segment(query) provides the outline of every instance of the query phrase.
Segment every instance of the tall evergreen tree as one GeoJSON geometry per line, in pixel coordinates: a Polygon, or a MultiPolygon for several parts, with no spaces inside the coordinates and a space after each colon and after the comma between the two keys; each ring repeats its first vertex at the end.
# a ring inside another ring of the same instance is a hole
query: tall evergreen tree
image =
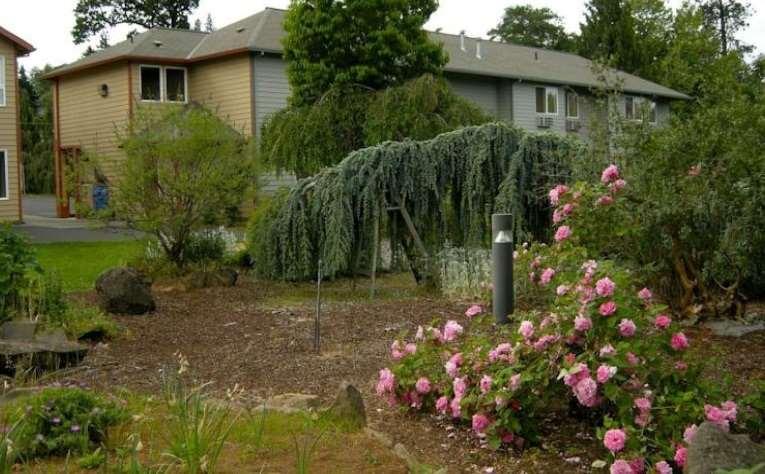
{"type": "Polygon", "coordinates": [[[499,38],[503,41],[528,46],[568,51],[573,51],[575,47],[574,38],[565,31],[562,18],[549,8],[536,8],[531,5],[519,5],[507,7],[499,24],[493,29],[488,32],[492,39],[499,38]]]}
{"type": "Polygon", "coordinates": [[[589,0],[586,6],[585,23],[581,24],[581,32],[579,53],[588,58],[604,62],[627,72],[636,72],[640,66],[640,62],[635,31],[635,21],[633,17],[631,5],[629,0],[589,0]]]}
{"type": "Polygon", "coordinates": [[[23,151],[22,160],[24,171],[24,187],[26,192],[37,194],[53,193],[53,125],[51,83],[41,77],[46,72],[53,68],[47,66],[43,69],[34,69],[29,75],[24,68],[20,68],[20,114],[22,129],[22,147],[23,151]]]}
{"type": "Polygon", "coordinates": [[[630,0],[630,4],[634,21],[637,58],[635,73],[645,78],[657,81],[661,76],[657,65],[665,56],[669,47],[672,29],[673,13],[666,5],[664,0],[630,0]]]}
{"type": "Polygon", "coordinates": [[[752,51],[752,47],[747,45],[742,45],[740,41],[736,39],[735,34],[748,25],[747,19],[752,15],[751,5],[748,1],[728,0],[697,0],[697,4],[701,7],[704,15],[705,23],[716,31],[720,44],[720,49],[723,55],[732,50],[740,50],[746,52],[752,51]]]}
{"type": "Polygon", "coordinates": [[[212,15],[208,12],[205,23],[204,31],[210,33],[210,32],[214,32],[216,28],[215,28],[213,19],[212,15]]]}
{"type": "Polygon", "coordinates": [[[290,104],[300,106],[313,103],[333,86],[354,84],[376,90],[399,84],[426,73],[439,74],[448,59],[441,46],[429,40],[423,26],[438,6],[438,0],[292,0],[284,25],[287,35],[284,41],[284,56],[287,63],[287,72],[292,91],[290,104]]]}

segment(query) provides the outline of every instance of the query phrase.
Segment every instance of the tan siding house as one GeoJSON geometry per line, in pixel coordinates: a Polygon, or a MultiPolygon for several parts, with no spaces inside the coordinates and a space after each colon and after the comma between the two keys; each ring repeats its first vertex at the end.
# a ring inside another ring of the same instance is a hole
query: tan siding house
{"type": "Polygon", "coordinates": [[[21,138],[18,77],[18,67],[17,58],[30,53],[34,50],[32,46],[0,26],[0,222],[7,221],[18,221],[22,220],[21,151],[21,138]]]}

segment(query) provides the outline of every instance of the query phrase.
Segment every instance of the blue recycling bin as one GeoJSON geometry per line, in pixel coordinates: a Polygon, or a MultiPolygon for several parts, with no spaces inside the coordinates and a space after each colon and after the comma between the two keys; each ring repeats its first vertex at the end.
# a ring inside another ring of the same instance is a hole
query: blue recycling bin
{"type": "Polygon", "coordinates": [[[109,204],[109,191],[108,186],[101,184],[97,184],[93,186],[92,196],[93,200],[93,208],[95,211],[99,211],[107,209],[109,204]]]}

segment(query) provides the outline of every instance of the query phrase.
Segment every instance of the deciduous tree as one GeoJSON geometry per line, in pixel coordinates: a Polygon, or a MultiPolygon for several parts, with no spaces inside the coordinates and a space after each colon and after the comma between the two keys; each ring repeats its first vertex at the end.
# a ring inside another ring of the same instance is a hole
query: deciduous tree
{"type": "Polygon", "coordinates": [[[747,19],[752,15],[751,5],[748,1],[728,0],[696,0],[704,15],[705,23],[716,31],[720,44],[720,50],[724,54],[731,50],[740,50],[748,52],[752,50],[751,46],[742,45],[740,41],[735,37],[736,33],[748,25],[747,19]]]}
{"type": "Polygon", "coordinates": [[[585,23],[581,24],[581,36],[579,50],[580,54],[591,59],[596,59],[627,72],[633,72],[640,68],[635,30],[635,21],[633,17],[631,4],[629,0],[590,0],[586,6],[585,23]]]}
{"type": "Polygon", "coordinates": [[[488,32],[492,39],[499,38],[504,41],[522,45],[568,51],[575,49],[575,38],[567,33],[563,27],[562,18],[549,8],[536,8],[531,5],[519,5],[506,8],[504,15],[499,24],[493,29],[488,32]]]}

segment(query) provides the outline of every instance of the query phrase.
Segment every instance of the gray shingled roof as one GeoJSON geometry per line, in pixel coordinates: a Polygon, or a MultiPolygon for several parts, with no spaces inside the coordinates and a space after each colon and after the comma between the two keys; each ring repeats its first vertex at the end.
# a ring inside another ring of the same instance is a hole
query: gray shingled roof
{"type": "MultiPolygon", "coordinates": [[[[132,42],[126,41],[70,64],[54,70],[47,77],[52,77],[111,60],[134,58],[193,62],[227,53],[247,50],[261,52],[281,54],[282,48],[284,10],[268,8],[260,12],[209,34],[191,31],[155,29],[137,35],[132,42]]],[[[465,38],[465,51],[461,49],[461,36],[439,33],[430,33],[432,40],[442,43],[449,56],[449,62],[444,69],[449,72],[518,79],[528,81],[586,87],[596,87],[600,85],[591,61],[578,55],[543,49],[471,38],[465,38]],[[482,51],[481,59],[476,56],[476,49],[480,40],[482,51]]],[[[626,92],[678,99],[688,99],[686,95],[655,83],[630,74],[613,70],[613,74],[621,79],[623,88],[626,92]]]]}

